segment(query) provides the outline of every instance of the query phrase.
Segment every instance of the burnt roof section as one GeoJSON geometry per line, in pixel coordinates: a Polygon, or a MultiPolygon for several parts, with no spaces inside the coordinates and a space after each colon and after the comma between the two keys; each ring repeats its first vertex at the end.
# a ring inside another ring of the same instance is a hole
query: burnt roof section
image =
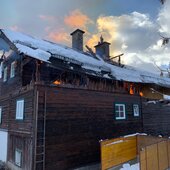
{"type": "Polygon", "coordinates": [[[170,78],[161,77],[158,75],[144,71],[138,70],[135,68],[128,66],[120,67],[103,60],[100,56],[96,55],[97,59],[86,53],[74,50],[74,49],[58,44],[54,43],[44,40],[32,37],[25,34],[8,30],[5,30],[1,29],[0,31],[1,33],[0,38],[4,38],[9,40],[8,44],[9,43],[12,44],[18,52],[27,56],[46,62],[50,63],[50,59],[53,58],[60,59],[67,63],[69,65],[70,63],[74,63],[80,66],[83,71],[88,74],[90,74],[97,77],[102,76],[103,78],[114,79],[122,81],[140,83],[156,84],[157,85],[170,88],[170,78]],[[102,74],[104,70],[105,74],[102,74]]]}

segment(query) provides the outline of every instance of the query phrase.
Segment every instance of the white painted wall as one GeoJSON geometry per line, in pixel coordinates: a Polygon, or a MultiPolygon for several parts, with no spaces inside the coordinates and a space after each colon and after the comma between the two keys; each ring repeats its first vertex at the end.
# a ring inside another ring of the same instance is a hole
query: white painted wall
{"type": "Polygon", "coordinates": [[[7,156],[7,143],[8,133],[0,130],[0,160],[4,161],[5,162],[6,162],[7,156]]]}

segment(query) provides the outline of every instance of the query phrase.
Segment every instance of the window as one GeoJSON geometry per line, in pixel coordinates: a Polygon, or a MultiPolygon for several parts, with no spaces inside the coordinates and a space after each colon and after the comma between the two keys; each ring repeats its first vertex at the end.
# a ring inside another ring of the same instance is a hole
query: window
{"type": "Polygon", "coordinates": [[[16,105],[16,119],[21,120],[23,120],[24,110],[24,100],[23,99],[21,100],[17,100],[16,105]]]}
{"type": "Polygon", "coordinates": [[[7,67],[4,68],[4,73],[3,80],[4,82],[7,81],[7,67]]]}
{"type": "Polygon", "coordinates": [[[15,164],[20,167],[21,167],[21,163],[22,153],[19,149],[16,149],[15,152],[15,164]]]}
{"type": "Polygon", "coordinates": [[[0,125],[2,122],[2,108],[0,106],[0,125]]]}
{"type": "Polygon", "coordinates": [[[125,104],[115,104],[115,108],[116,120],[126,119],[124,118],[126,118],[125,109],[125,104]]]}
{"type": "Polygon", "coordinates": [[[133,107],[133,112],[134,116],[139,116],[139,105],[138,104],[134,104],[133,107]]]}
{"type": "Polygon", "coordinates": [[[11,63],[10,78],[16,77],[15,76],[15,61],[11,63]]]}

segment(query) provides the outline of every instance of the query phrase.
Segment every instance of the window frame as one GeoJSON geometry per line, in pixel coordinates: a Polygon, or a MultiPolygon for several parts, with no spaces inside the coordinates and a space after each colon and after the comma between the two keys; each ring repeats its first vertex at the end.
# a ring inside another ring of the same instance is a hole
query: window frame
{"type": "Polygon", "coordinates": [[[4,69],[3,76],[3,82],[6,82],[7,81],[8,73],[8,69],[7,65],[4,69]]]}
{"type": "Polygon", "coordinates": [[[115,103],[115,119],[118,120],[125,120],[126,118],[126,105],[122,103],[115,103]],[[122,111],[121,112],[120,107],[124,106],[123,107],[123,118],[120,114],[122,111]],[[120,108],[118,109],[120,110],[116,110],[116,107],[120,108]]]}
{"type": "Polygon", "coordinates": [[[16,100],[16,120],[23,120],[24,118],[24,103],[25,103],[24,99],[20,99],[16,100]],[[19,103],[22,102],[22,106],[23,104],[22,109],[22,113],[19,112],[19,103]]]}
{"type": "Polygon", "coordinates": [[[139,117],[140,115],[140,113],[139,104],[133,104],[133,116],[135,117],[139,117]],[[137,105],[137,110],[138,108],[137,112],[138,110],[138,114],[135,113],[135,108],[137,105]]]}
{"type": "Polygon", "coordinates": [[[15,161],[14,159],[15,165],[17,165],[19,167],[23,166],[22,165],[22,151],[20,149],[16,148],[15,151],[15,161]],[[18,159],[17,154],[19,155],[19,159],[20,159],[18,163],[17,157],[18,159]]]}
{"type": "Polygon", "coordinates": [[[15,62],[14,60],[11,64],[10,71],[10,78],[16,77],[15,76],[15,62]]]}
{"type": "Polygon", "coordinates": [[[0,124],[2,124],[2,106],[0,106],[0,124]]]}

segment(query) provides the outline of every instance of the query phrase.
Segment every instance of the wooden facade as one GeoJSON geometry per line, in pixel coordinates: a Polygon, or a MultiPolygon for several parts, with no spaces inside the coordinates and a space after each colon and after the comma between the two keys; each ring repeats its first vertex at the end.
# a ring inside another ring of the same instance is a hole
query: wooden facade
{"type": "Polygon", "coordinates": [[[33,88],[19,92],[5,99],[0,103],[3,108],[3,115],[1,128],[6,128],[8,131],[8,164],[11,168],[15,168],[15,148],[22,150],[22,169],[56,169],[68,169],[99,161],[99,140],[137,132],[142,132],[142,116],[134,117],[132,107],[134,103],[140,105],[141,100],[140,96],[131,96],[127,94],[109,93],[91,90],[41,85],[34,85],[33,88]],[[114,104],[118,102],[122,102],[126,104],[126,120],[115,120],[114,104]],[[24,110],[24,120],[15,120],[16,105],[16,101],[21,98],[24,99],[25,103],[24,110]],[[5,118],[6,115],[9,118],[5,118]]]}
{"type": "Polygon", "coordinates": [[[54,169],[68,169],[82,165],[99,161],[100,155],[99,150],[99,142],[101,139],[105,139],[118,136],[142,131],[142,122],[141,115],[135,118],[132,113],[132,105],[136,103],[140,104],[140,96],[133,96],[116,94],[103,92],[86,90],[52,87],[41,87],[41,91],[46,91],[46,123],[45,144],[46,148],[45,161],[45,165],[47,169],[53,168],[54,169]],[[126,120],[116,120],[114,110],[114,104],[121,101],[126,104],[126,114],[127,116],[126,120]]]}
{"type": "Polygon", "coordinates": [[[170,125],[169,121],[170,117],[170,103],[168,102],[149,103],[145,102],[143,105],[143,121],[144,131],[148,133],[148,134],[155,135],[160,135],[169,137],[170,135],[170,125]]]}
{"type": "Polygon", "coordinates": [[[50,63],[41,61],[37,59],[18,52],[11,42],[2,35],[5,41],[0,40],[1,46],[9,51],[10,49],[10,54],[7,58],[3,58],[3,68],[7,68],[7,76],[5,82],[3,79],[4,73],[3,69],[0,85],[0,106],[2,109],[2,119],[0,125],[0,130],[8,131],[8,143],[7,162],[10,167],[15,170],[46,170],[55,169],[66,170],[85,165],[90,163],[99,162],[100,156],[100,146],[99,141],[102,139],[117,137],[132,133],[143,132],[142,98],[140,94],[143,84],[122,81],[118,81],[113,76],[113,79],[106,78],[85,72],[80,66],[75,63],[67,63],[60,59],[50,57],[50,63]],[[23,116],[20,120],[16,119],[17,101],[22,99],[24,103],[23,116]],[[124,104],[125,116],[122,120],[116,119],[116,104],[124,104]],[[15,73],[14,77],[10,77],[11,65],[15,61],[15,73]],[[18,150],[21,158],[20,165],[16,164],[16,150],[18,150]],[[134,105],[139,106],[139,115],[134,116],[134,105]],[[71,66],[75,69],[70,69],[71,66]]]}
{"type": "Polygon", "coordinates": [[[0,98],[0,105],[2,109],[2,122],[0,125],[0,129],[5,129],[8,133],[8,148],[7,159],[8,163],[11,168],[14,168],[13,163],[14,165],[15,155],[15,150],[17,149],[21,150],[22,156],[22,161],[21,165],[23,169],[32,169],[32,162],[33,164],[32,158],[33,154],[34,138],[34,128],[35,130],[34,123],[34,110],[33,112],[34,106],[34,90],[32,89],[31,91],[31,89],[27,91],[17,92],[13,94],[7,95],[6,94],[5,98],[0,98]],[[16,120],[16,101],[19,99],[24,99],[25,103],[24,110],[24,119],[22,120],[16,120]]]}

